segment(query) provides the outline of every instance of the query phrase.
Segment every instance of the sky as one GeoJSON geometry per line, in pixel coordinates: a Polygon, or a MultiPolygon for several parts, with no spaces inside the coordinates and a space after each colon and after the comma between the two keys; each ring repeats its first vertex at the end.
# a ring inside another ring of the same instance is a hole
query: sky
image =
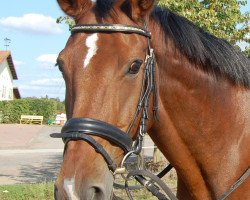
{"type": "Polygon", "coordinates": [[[4,38],[8,37],[11,41],[8,48],[11,52],[13,61],[17,72],[18,80],[14,81],[14,85],[18,87],[22,97],[45,97],[46,95],[51,98],[59,98],[63,101],[65,94],[65,86],[61,74],[55,65],[56,59],[58,54],[64,47],[70,34],[66,24],[56,24],[56,18],[64,15],[57,4],[56,0],[40,0],[36,1],[28,0],[10,0],[1,2],[0,13],[0,50],[6,50],[4,38]]]}
{"type": "MultiPolygon", "coordinates": [[[[61,74],[55,65],[56,59],[58,54],[64,47],[70,34],[67,24],[56,24],[56,18],[64,15],[57,4],[56,0],[10,0],[6,1],[2,1],[0,9],[0,50],[6,50],[4,38],[7,38],[11,40],[8,48],[11,52],[15,67],[17,72],[18,80],[14,81],[14,85],[18,87],[22,97],[40,97],[59,98],[64,101],[65,91],[65,85],[61,74]]],[[[250,0],[248,0],[248,5],[242,8],[242,12],[250,11],[250,0]]]]}

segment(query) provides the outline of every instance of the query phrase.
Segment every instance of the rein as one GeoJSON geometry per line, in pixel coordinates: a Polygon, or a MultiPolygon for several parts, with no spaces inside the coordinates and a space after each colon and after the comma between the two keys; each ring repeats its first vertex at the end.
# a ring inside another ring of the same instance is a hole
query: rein
{"type": "MultiPolygon", "coordinates": [[[[153,110],[154,118],[157,119],[158,103],[158,93],[156,84],[155,69],[156,62],[153,50],[150,46],[151,33],[147,31],[147,27],[143,28],[133,26],[118,24],[83,24],[74,26],[71,31],[72,34],[85,32],[88,33],[113,33],[138,34],[147,38],[148,47],[145,62],[144,74],[138,105],[127,131],[125,132],[115,126],[99,120],[88,118],[70,118],[63,127],[60,133],[54,133],[49,136],[56,138],[63,138],[65,145],[65,150],[68,142],[72,140],[84,140],[94,148],[97,153],[101,154],[106,162],[109,169],[114,176],[120,173],[125,180],[125,185],[124,187],[130,200],[134,199],[133,198],[129,190],[133,188],[139,188],[135,186],[128,186],[128,181],[133,177],[155,196],[159,199],[164,200],[169,199],[160,191],[160,187],[171,200],[178,200],[177,198],[160,178],[161,178],[172,169],[171,163],[157,175],[156,175],[144,170],[134,170],[129,172],[125,178],[124,174],[126,171],[124,163],[132,154],[139,155],[142,149],[143,136],[147,133],[147,121],[149,118],[149,102],[152,92],[153,94],[153,110]],[[91,136],[97,136],[106,139],[122,149],[125,155],[121,163],[120,167],[117,167],[115,163],[101,144],[100,144],[91,136]],[[129,135],[129,134],[134,126],[136,120],[140,115],[140,123],[136,140],[133,142],[129,135]],[[149,177],[148,181],[145,177],[149,177]]],[[[236,183],[231,186],[229,190],[227,190],[219,200],[223,200],[227,198],[230,193],[235,190],[238,186],[244,182],[249,175],[250,171],[249,168],[236,183]]],[[[121,188],[120,184],[114,184],[114,186],[121,188]]]]}

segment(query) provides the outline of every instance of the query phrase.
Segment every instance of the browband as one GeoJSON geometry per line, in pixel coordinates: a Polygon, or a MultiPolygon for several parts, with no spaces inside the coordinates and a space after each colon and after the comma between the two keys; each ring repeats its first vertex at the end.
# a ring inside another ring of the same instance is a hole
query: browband
{"type": "Polygon", "coordinates": [[[142,35],[146,37],[151,38],[151,33],[144,29],[139,27],[127,25],[117,24],[79,24],[81,25],[76,25],[71,29],[71,33],[88,32],[92,32],[97,33],[95,32],[111,33],[115,32],[126,33],[134,33],[142,35]]]}

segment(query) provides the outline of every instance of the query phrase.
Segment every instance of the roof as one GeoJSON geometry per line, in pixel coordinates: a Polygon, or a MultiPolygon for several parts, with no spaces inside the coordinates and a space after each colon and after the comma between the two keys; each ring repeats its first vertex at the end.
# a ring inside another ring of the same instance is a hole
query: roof
{"type": "Polygon", "coordinates": [[[6,58],[12,75],[13,79],[16,80],[18,79],[14,64],[12,59],[11,52],[9,51],[0,51],[0,63],[2,63],[6,58]]]}
{"type": "Polygon", "coordinates": [[[13,87],[13,92],[15,99],[21,99],[21,96],[19,91],[17,87],[15,87],[14,89],[13,87]]]}

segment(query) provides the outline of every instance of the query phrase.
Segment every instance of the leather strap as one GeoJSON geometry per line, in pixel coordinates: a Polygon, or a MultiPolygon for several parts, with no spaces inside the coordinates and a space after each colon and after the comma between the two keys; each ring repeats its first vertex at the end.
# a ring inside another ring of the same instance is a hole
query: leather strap
{"type": "Polygon", "coordinates": [[[168,166],[164,168],[161,172],[156,175],[160,178],[161,178],[167,174],[173,167],[170,163],[168,166]]]}
{"type": "Polygon", "coordinates": [[[225,192],[218,200],[224,200],[236,189],[244,182],[246,181],[246,180],[250,175],[250,166],[239,179],[225,192]]]}
{"type": "Polygon", "coordinates": [[[128,181],[132,176],[146,188],[155,196],[159,199],[162,200],[167,200],[167,197],[163,194],[161,193],[159,189],[154,183],[157,183],[161,188],[167,195],[171,200],[178,200],[172,192],[161,179],[157,176],[147,171],[143,170],[136,170],[129,172],[129,173],[126,178],[125,185],[127,194],[129,198],[130,199],[132,200],[133,198],[128,188],[128,181]],[[143,177],[147,177],[150,178],[150,181],[148,181],[143,177]]]}
{"type": "MultiPolygon", "coordinates": [[[[170,163],[169,165],[162,170],[162,171],[157,174],[158,177],[161,178],[167,174],[173,167],[170,163]]],[[[143,188],[144,187],[139,185],[136,185],[132,186],[128,186],[128,189],[131,190],[135,190],[143,188]]],[[[118,189],[125,189],[125,185],[122,184],[114,183],[113,186],[118,189]]]]}
{"type": "Polygon", "coordinates": [[[96,142],[95,139],[90,136],[86,134],[74,133],[65,133],[63,134],[59,134],[63,137],[68,138],[65,142],[65,147],[66,147],[68,142],[72,140],[77,139],[77,140],[81,139],[87,142],[95,149],[97,153],[101,154],[106,162],[109,169],[110,170],[114,173],[117,167],[116,165],[105,149],[104,149],[102,145],[96,142]]]}
{"type": "Polygon", "coordinates": [[[146,37],[150,38],[151,36],[150,32],[142,28],[134,26],[119,24],[79,24],[81,25],[76,25],[71,29],[71,33],[87,32],[91,32],[97,33],[95,32],[110,33],[118,32],[121,33],[133,33],[145,36],[146,37]]]}
{"type": "Polygon", "coordinates": [[[51,137],[66,138],[67,138],[67,135],[62,135],[65,133],[74,133],[85,134],[89,135],[98,136],[108,140],[108,141],[112,142],[124,150],[126,153],[130,151],[132,146],[132,140],[129,136],[128,134],[108,123],[94,119],[88,118],[70,118],[63,127],[61,131],[58,135],[54,134],[51,135],[51,137]]]}

